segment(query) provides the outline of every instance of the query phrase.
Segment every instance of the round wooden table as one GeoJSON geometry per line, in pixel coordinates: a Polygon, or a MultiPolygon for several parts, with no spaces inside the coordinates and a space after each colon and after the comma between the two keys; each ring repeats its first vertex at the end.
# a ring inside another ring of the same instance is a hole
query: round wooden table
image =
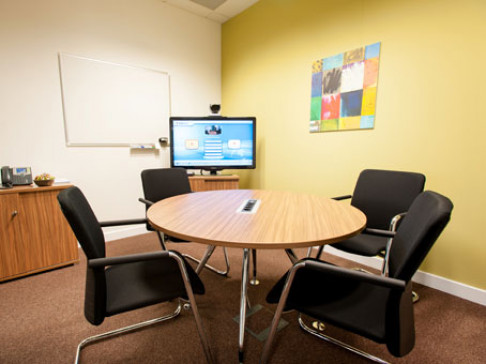
{"type": "MultiPolygon", "coordinates": [[[[159,201],[148,209],[147,218],[154,228],[170,236],[213,246],[222,246],[243,249],[243,255],[240,308],[239,358],[242,363],[243,357],[249,263],[249,249],[286,249],[290,256],[291,249],[321,245],[337,242],[358,234],[365,228],[366,218],[362,212],[346,203],[320,196],[282,191],[252,190],[222,190],[215,191],[198,192],[172,197],[159,201]],[[257,200],[255,207],[251,212],[241,211],[248,200],[257,200]]],[[[199,267],[203,266],[213,251],[209,249],[203,258],[199,267]]]]}

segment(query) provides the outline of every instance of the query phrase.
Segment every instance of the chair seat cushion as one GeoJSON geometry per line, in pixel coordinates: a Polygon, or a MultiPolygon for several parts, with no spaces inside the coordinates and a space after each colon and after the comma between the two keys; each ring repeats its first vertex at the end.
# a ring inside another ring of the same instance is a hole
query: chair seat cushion
{"type": "MultiPolygon", "coordinates": [[[[171,258],[166,259],[154,260],[124,264],[116,265],[110,267],[106,269],[106,285],[107,289],[106,308],[106,316],[111,316],[119,313],[178,298],[188,299],[177,261],[171,258]]],[[[204,287],[201,281],[190,266],[186,264],[187,270],[191,281],[194,294],[204,294],[204,287]]]]}
{"type": "Polygon", "coordinates": [[[389,238],[368,234],[363,233],[348,239],[341,242],[335,243],[330,246],[344,251],[349,253],[372,257],[381,254],[379,253],[385,249],[388,239],[389,238]]]}
{"type": "MultiPolygon", "coordinates": [[[[369,338],[382,344],[385,339],[385,326],[386,304],[390,293],[390,289],[330,276],[303,267],[297,273],[288,296],[285,310],[293,309],[319,320],[369,338]],[[357,308],[356,302],[360,303],[357,308]]],[[[278,303],[287,275],[284,275],[272,289],[267,296],[267,303],[278,303]]]]}

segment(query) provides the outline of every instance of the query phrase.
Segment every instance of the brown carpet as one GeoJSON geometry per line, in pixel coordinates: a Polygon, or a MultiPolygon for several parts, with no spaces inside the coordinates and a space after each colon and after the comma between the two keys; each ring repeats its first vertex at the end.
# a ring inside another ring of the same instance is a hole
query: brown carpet
{"type": "MultiPolygon", "coordinates": [[[[76,346],[83,338],[140,321],[160,316],[172,309],[174,304],[162,304],[109,318],[99,327],[91,326],[83,317],[85,266],[86,262],[83,252],[80,264],[0,284],[0,305],[1,319],[0,342],[0,363],[73,363],[76,346]]],[[[329,326],[326,331],[333,336],[394,363],[486,363],[486,307],[416,284],[413,289],[419,293],[421,300],[415,305],[416,343],[414,350],[404,358],[395,358],[388,353],[386,347],[329,326]]],[[[184,311],[179,317],[153,327],[88,346],[82,353],[82,363],[204,363],[204,356],[200,345],[192,315],[189,311],[184,311]]],[[[234,319],[239,314],[239,306],[242,250],[229,249],[231,267],[230,278],[224,278],[206,270],[200,275],[206,287],[206,295],[196,297],[205,328],[217,363],[238,363],[238,325],[234,319]]],[[[278,332],[271,363],[368,363],[368,361],[331,344],[323,342],[303,332],[298,326],[295,312],[282,316],[289,324],[278,332]]],[[[248,328],[254,335],[247,333],[245,339],[245,363],[258,363],[264,343],[257,336],[269,326],[275,307],[264,302],[266,294],[273,284],[291,266],[284,251],[270,250],[258,252],[258,274],[261,284],[255,287],[249,286],[249,295],[252,306],[262,308],[248,318],[248,328]]],[[[141,236],[108,243],[108,256],[160,250],[155,234],[146,234],[141,236]]],[[[196,244],[169,244],[169,248],[201,256],[205,247],[196,244]]],[[[219,267],[223,267],[222,249],[217,248],[210,262],[219,267]]],[[[354,266],[354,263],[326,255],[325,259],[341,265],[354,266]]]]}

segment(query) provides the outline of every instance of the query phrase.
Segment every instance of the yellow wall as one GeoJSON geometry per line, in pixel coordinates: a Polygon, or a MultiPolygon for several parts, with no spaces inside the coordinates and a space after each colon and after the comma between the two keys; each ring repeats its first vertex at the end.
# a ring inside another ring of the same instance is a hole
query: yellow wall
{"type": "Polygon", "coordinates": [[[445,1],[441,0],[347,0],[260,0],[257,4],[223,25],[222,42],[222,103],[224,115],[256,115],[258,125],[258,170],[241,173],[243,186],[254,188],[283,189],[333,196],[352,192],[358,173],[365,168],[376,168],[418,171],[427,175],[426,189],[435,190],[451,198],[455,206],[451,222],[429,255],[421,270],[482,289],[486,289],[486,244],[484,236],[486,197],[485,189],[486,123],[486,78],[484,68],[486,64],[486,0],[445,1]],[[311,67],[313,61],[378,41],[382,41],[381,50],[375,129],[369,130],[309,134],[311,67]]]}

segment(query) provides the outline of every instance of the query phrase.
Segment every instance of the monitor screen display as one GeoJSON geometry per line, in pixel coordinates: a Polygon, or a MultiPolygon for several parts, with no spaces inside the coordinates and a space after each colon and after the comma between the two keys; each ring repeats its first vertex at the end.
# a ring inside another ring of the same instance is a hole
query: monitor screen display
{"type": "Polygon", "coordinates": [[[211,116],[207,117],[170,117],[170,131],[171,167],[179,167],[191,169],[201,169],[213,171],[227,169],[256,168],[255,151],[256,119],[252,117],[228,117],[211,116]]]}

